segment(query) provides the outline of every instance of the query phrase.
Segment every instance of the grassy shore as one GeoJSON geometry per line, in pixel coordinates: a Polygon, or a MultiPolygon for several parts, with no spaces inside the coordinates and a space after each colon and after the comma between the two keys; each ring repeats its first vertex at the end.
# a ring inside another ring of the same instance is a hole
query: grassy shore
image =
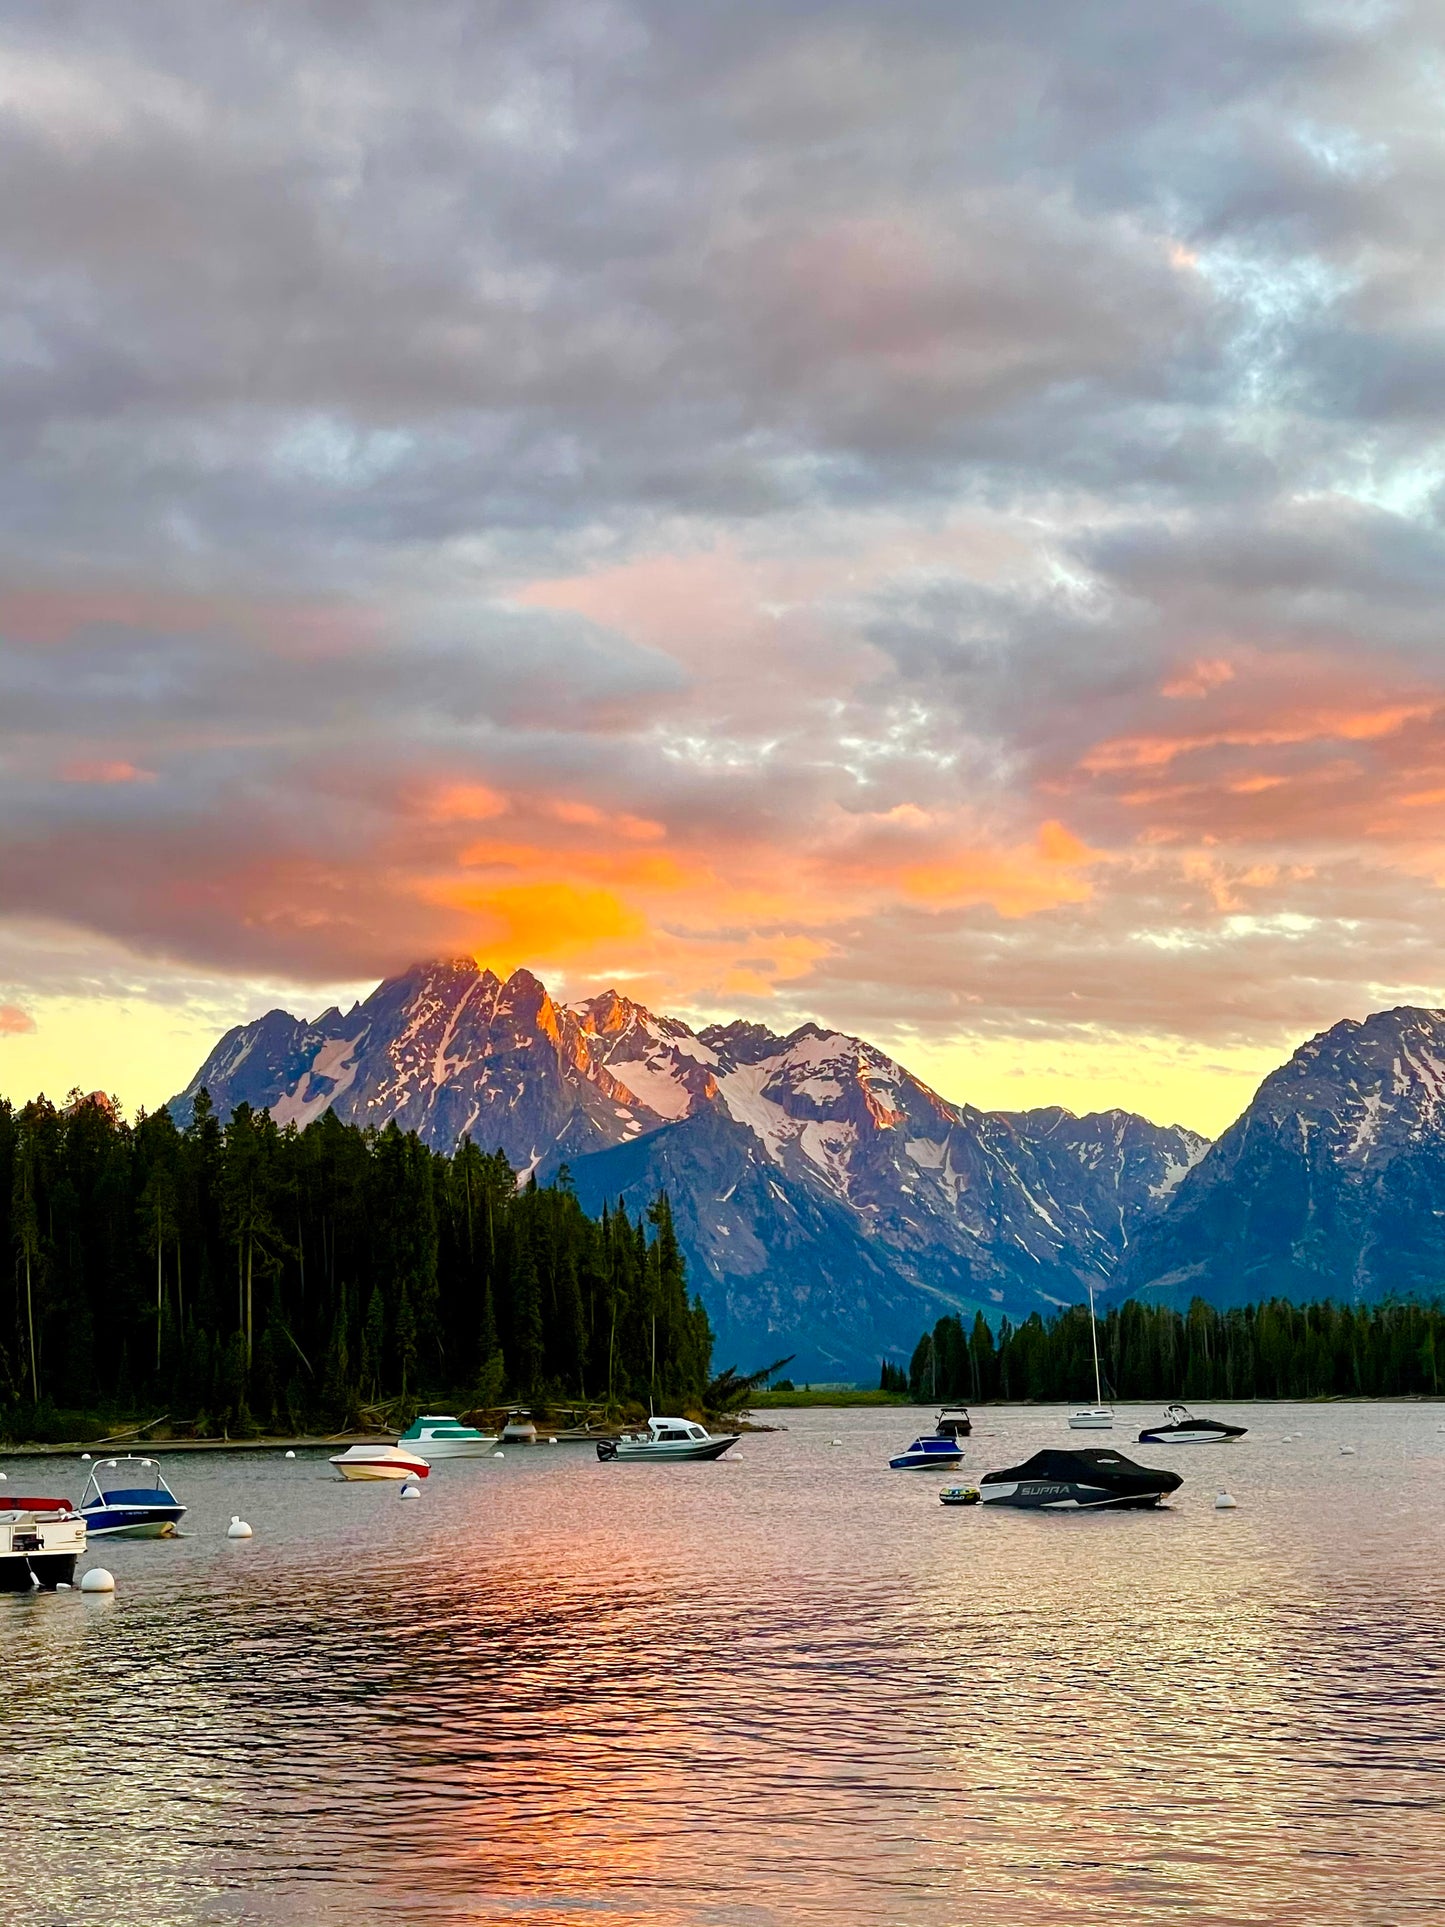
{"type": "Polygon", "coordinates": [[[905,1395],[884,1392],[876,1389],[848,1388],[819,1388],[802,1387],[792,1390],[768,1390],[753,1395],[749,1402],[752,1410],[787,1408],[877,1406],[907,1406],[917,1403],[905,1395]]]}

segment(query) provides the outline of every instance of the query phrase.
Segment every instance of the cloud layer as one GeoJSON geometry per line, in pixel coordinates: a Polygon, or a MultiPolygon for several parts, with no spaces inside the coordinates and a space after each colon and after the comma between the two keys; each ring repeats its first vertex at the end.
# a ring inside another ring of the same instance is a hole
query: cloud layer
{"type": "Polygon", "coordinates": [[[1439,19],[1410,5],[891,4],[781,0],[706,10],[613,0],[394,7],[122,0],[103,8],[39,2],[9,10],[0,42],[0,994],[31,1009],[36,927],[130,956],[140,974],[327,986],[459,946],[580,984],[621,976],[675,1008],[816,1012],[882,1036],[1267,1048],[1380,1002],[1445,998],[1445,663],[1440,646],[1445,149],[1432,77],[1439,19]]]}

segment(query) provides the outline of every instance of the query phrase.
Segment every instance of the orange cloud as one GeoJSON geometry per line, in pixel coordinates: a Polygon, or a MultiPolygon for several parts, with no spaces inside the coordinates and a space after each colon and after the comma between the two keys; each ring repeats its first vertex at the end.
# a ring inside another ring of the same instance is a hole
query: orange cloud
{"type": "Polygon", "coordinates": [[[37,1027],[34,1018],[15,1004],[0,1004],[0,1036],[29,1034],[35,1032],[37,1027]]]}
{"type": "Polygon", "coordinates": [[[62,780],[70,783],[104,785],[152,782],[156,780],[154,772],[126,761],[98,761],[78,760],[63,765],[60,772],[62,780]]]}
{"type": "Polygon", "coordinates": [[[1230,661],[1216,658],[1195,660],[1187,670],[1161,686],[1160,694],[1169,699],[1202,699],[1214,689],[1234,679],[1235,669],[1230,661]]]}
{"type": "Polygon", "coordinates": [[[1062,824],[1051,820],[1042,825],[1034,843],[1005,852],[971,849],[950,860],[911,866],[901,874],[905,894],[919,902],[951,907],[987,903],[1007,918],[1026,917],[1060,904],[1085,902],[1093,894],[1092,882],[1079,871],[1100,858],[1062,824]]]}

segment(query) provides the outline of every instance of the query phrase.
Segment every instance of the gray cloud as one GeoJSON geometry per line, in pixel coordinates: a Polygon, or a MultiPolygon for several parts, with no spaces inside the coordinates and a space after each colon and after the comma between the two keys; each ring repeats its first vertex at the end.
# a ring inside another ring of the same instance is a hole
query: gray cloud
{"type": "MultiPolygon", "coordinates": [[[[1337,741],[1328,722],[1269,745],[1259,719],[1318,694],[1378,705],[1439,687],[1444,339],[1438,312],[1445,150],[1431,89],[1439,19],[1425,6],[961,0],[745,0],[724,9],[617,0],[413,4],[34,0],[7,11],[0,58],[0,917],[53,919],[174,967],[355,979],[467,929],[445,886],[476,871],[631,888],[646,848],[760,896],[771,848],[819,952],[803,990],[872,1025],[1118,1024],[1261,1036],[1380,983],[1427,982],[1438,928],[1428,843],[1430,731],[1337,741]],[[1054,816],[1094,847],[1089,897],[1011,919],[988,905],[838,904],[874,842],[905,871],[992,850],[1006,869],[1054,816]],[[1330,937],[1331,964],[1306,994],[1293,927],[1224,927],[1261,896],[1330,937]],[[1092,751],[1169,732],[1201,741],[1138,772],[1092,751]],[[1267,852],[1270,883],[1221,882],[1208,839],[1267,852]],[[437,794],[470,784],[505,798],[497,819],[440,816],[437,794]],[[1194,657],[1228,663],[1228,689],[1162,694],[1194,657]]],[[[693,901],[666,929],[741,943],[750,926],[730,896],[709,931],[693,901]]]]}

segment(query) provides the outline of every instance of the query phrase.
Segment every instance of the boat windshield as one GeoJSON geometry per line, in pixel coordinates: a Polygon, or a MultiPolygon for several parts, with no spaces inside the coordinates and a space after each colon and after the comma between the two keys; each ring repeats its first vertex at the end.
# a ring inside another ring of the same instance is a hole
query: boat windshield
{"type": "Polygon", "coordinates": [[[93,1493],[102,1500],[120,1494],[153,1496],[174,1501],[174,1496],[163,1477],[158,1463],[148,1458],[125,1456],[97,1462],[93,1465],[83,1500],[93,1493]]]}

